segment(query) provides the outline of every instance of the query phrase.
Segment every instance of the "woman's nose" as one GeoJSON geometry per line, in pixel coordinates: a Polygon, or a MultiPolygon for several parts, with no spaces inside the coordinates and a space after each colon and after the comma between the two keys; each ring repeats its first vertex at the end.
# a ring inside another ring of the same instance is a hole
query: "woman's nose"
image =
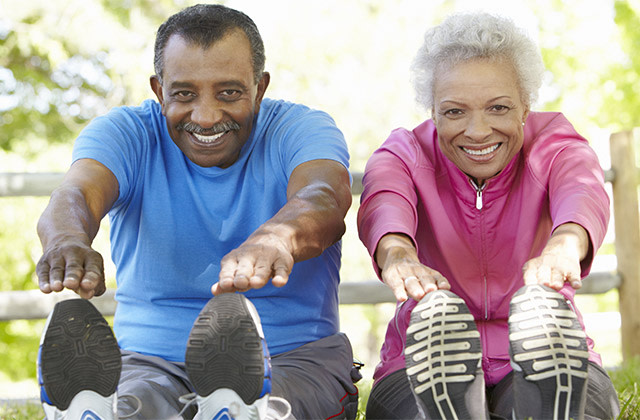
{"type": "Polygon", "coordinates": [[[490,122],[486,116],[482,113],[474,113],[468,120],[467,125],[465,131],[465,135],[471,139],[477,141],[485,140],[484,139],[491,134],[492,130],[490,122]]]}

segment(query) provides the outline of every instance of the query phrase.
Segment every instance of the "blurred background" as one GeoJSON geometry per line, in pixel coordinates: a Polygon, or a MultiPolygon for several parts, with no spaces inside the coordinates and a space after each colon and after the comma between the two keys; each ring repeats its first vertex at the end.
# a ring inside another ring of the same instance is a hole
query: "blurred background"
{"type": "MultiPolygon", "coordinates": [[[[409,67],[425,30],[452,12],[481,9],[511,17],[539,43],[547,68],[544,85],[534,110],[562,111],[598,152],[604,169],[609,169],[608,140],[610,133],[640,126],[640,53],[640,0],[586,2],[579,0],[494,1],[394,0],[333,0],[311,1],[279,0],[221,1],[253,18],[263,35],[271,81],[267,96],[301,103],[330,112],[344,133],[351,152],[351,171],[362,172],[369,156],[384,141],[393,128],[413,128],[429,116],[416,105],[409,81],[409,67]]],[[[89,120],[117,105],[135,105],[152,96],[148,80],[153,71],[153,43],[157,27],[170,15],[196,1],[168,0],[0,0],[0,172],[64,172],[69,166],[73,139],[89,120]]],[[[0,291],[36,289],[34,267],[42,251],[34,228],[48,200],[42,197],[1,197],[0,202],[0,291]]],[[[45,322],[41,321],[0,321],[0,399],[36,395],[35,366],[39,337],[45,322]]],[[[363,374],[370,381],[385,329],[395,307],[391,304],[341,306],[341,325],[352,341],[355,356],[365,363],[363,374]]],[[[586,315],[589,333],[596,341],[596,350],[602,352],[605,366],[614,367],[621,362],[617,292],[613,291],[602,295],[578,297],[578,305],[586,315]]],[[[355,218],[359,197],[355,197],[343,246],[343,282],[375,279],[368,254],[357,237],[355,218]]],[[[108,225],[105,221],[94,246],[109,261],[108,225]]],[[[604,260],[614,256],[610,229],[606,244],[599,251],[604,260]]],[[[113,265],[106,265],[110,288],[115,286],[113,265]]]]}

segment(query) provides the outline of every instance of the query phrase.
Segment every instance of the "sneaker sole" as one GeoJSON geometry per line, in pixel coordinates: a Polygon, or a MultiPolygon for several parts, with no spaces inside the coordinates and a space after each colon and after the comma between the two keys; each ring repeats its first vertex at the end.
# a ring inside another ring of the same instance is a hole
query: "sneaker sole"
{"type": "Polygon", "coordinates": [[[475,322],[464,301],[452,292],[445,290],[437,290],[426,295],[413,310],[407,333],[407,340],[405,352],[406,369],[413,391],[422,403],[429,417],[451,419],[472,418],[465,405],[465,396],[468,388],[474,380],[479,369],[482,356],[480,338],[475,322]]]}
{"type": "Polygon", "coordinates": [[[522,370],[524,379],[536,385],[540,393],[543,411],[541,418],[550,419],[576,419],[580,417],[582,396],[586,386],[588,359],[589,354],[585,334],[580,325],[576,315],[570,308],[562,295],[551,288],[541,285],[529,285],[520,289],[511,300],[509,322],[511,360],[522,370]]]}
{"type": "Polygon", "coordinates": [[[225,388],[235,391],[248,406],[270,391],[270,360],[257,314],[255,320],[252,314],[253,306],[242,294],[227,293],[212,298],[203,309],[194,324],[188,340],[185,358],[186,370],[197,394],[203,397],[208,396],[217,390],[225,388]]]}
{"type": "Polygon", "coordinates": [[[92,391],[104,397],[111,397],[116,391],[121,371],[121,353],[110,326],[93,304],[83,299],[71,299],[58,302],[50,315],[40,347],[38,358],[40,380],[46,399],[60,410],[66,410],[75,396],[82,391],[92,391]]]}

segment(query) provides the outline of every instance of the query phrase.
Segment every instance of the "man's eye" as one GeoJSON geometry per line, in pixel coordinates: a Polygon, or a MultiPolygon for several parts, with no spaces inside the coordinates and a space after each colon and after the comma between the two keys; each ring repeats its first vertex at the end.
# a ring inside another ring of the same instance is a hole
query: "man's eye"
{"type": "Polygon", "coordinates": [[[231,89],[227,89],[220,92],[220,95],[223,100],[231,100],[239,98],[241,96],[241,92],[238,90],[231,89]]]}
{"type": "Polygon", "coordinates": [[[190,99],[195,96],[192,92],[188,91],[176,91],[171,95],[179,99],[190,99]]]}

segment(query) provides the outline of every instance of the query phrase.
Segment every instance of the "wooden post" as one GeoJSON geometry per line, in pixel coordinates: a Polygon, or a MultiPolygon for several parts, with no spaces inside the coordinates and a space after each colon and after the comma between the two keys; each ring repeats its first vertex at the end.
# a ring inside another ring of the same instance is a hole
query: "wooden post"
{"type": "Polygon", "coordinates": [[[610,138],[611,165],[614,172],[613,189],[613,202],[615,229],[615,250],[617,257],[617,269],[622,279],[619,291],[619,298],[621,321],[622,354],[625,361],[636,355],[640,355],[640,314],[637,309],[640,298],[640,215],[638,205],[638,171],[635,160],[634,136],[632,131],[626,131],[612,134],[610,138]]]}

